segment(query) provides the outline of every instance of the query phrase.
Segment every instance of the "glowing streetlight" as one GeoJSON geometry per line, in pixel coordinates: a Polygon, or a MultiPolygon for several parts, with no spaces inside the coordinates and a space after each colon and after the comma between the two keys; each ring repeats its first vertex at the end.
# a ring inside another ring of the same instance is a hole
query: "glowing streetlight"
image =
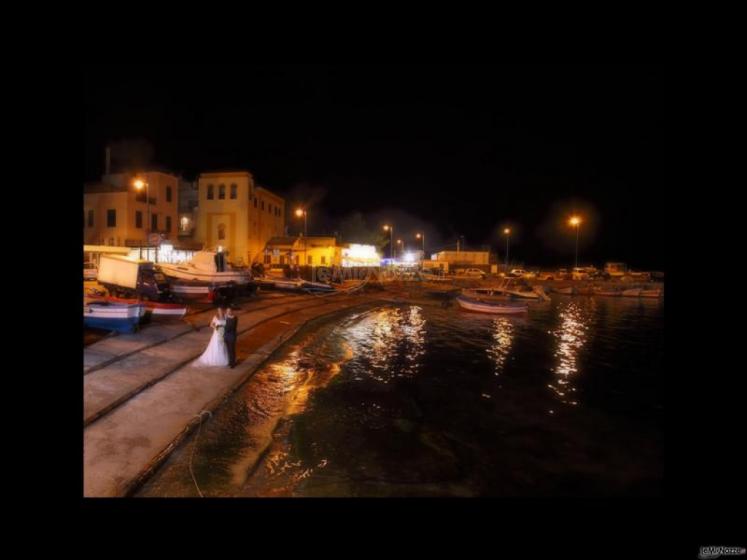
{"type": "Polygon", "coordinates": [[[425,252],[424,248],[425,238],[424,232],[422,235],[421,233],[417,233],[416,235],[416,239],[420,239],[422,240],[422,244],[423,258],[425,258],[425,252]]]}
{"type": "Polygon", "coordinates": [[[295,210],[295,214],[298,218],[303,217],[304,221],[304,266],[308,265],[307,264],[307,240],[306,242],[307,234],[307,210],[303,208],[299,208],[295,210]]]}
{"type": "Polygon", "coordinates": [[[403,250],[403,243],[401,239],[399,239],[397,240],[398,250],[398,254],[401,255],[403,250]]]}
{"type": "Polygon", "coordinates": [[[508,274],[509,264],[509,242],[510,238],[511,230],[510,228],[506,228],[502,231],[506,236],[507,249],[506,250],[506,271],[508,274]]]}
{"type": "Polygon", "coordinates": [[[579,267],[578,266],[578,251],[579,233],[580,225],[582,221],[580,216],[576,215],[572,215],[569,220],[569,225],[576,228],[576,233],[577,233],[576,237],[575,258],[575,268],[579,267]]]}
{"type": "MultiPolygon", "coordinates": [[[[137,178],[133,181],[133,185],[136,190],[141,191],[145,188],[146,194],[146,211],[147,215],[146,228],[146,240],[150,245],[149,236],[151,232],[150,200],[149,193],[149,183],[139,178],[137,178]]],[[[140,258],[142,258],[142,244],[140,250],[140,258]]]]}
{"type": "Polygon", "coordinates": [[[388,225],[384,225],[383,227],[384,231],[389,231],[390,233],[390,259],[393,259],[394,246],[393,241],[393,226],[388,225]]]}

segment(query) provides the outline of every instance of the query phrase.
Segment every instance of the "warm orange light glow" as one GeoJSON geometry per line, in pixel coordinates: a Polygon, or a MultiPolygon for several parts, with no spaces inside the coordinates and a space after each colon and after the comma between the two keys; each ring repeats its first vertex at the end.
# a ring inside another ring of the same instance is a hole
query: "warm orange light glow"
{"type": "Polygon", "coordinates": [[[416,236],[417,239],[420,239],[422,237],[420,233],[417,233],[416,236]]]}
{"type": "Polygon", "coordinates": [[[301,217],[303,216],[305,212],[303,209],[300,208],[296,210],[295,213],[297,217],[301,217]]]}
{"type": "Polygon", "coordinates": [[[505,228],[503,233],[507,235],[509,235],[511,232],[510,228],[505,228]]]}
{"type": "Polygon", "coordinates": [[[390,229],[390,226],[388,225],[384,225],[383,228],[386,232],[387,231],[390,229]]]}
{"type": "Polygon", "coordinates": [[[401,244],[402,242],[401,238],[400,240],[399,238],[397,241],[398,244],[401,244]]]}
{"type": "Polygon", "coordinates": [[[136,179],[133,183],[134,187],[139,190],[143,189],[145,187],[145,183],[144,181],[140,179],[136,179]]]}
{"type": "Polygon", "coordinates": [[[581,218],[578,216],[572,216],[569,220],[569,224],[572,226],[578,226],[581,222],[581,218]]]}

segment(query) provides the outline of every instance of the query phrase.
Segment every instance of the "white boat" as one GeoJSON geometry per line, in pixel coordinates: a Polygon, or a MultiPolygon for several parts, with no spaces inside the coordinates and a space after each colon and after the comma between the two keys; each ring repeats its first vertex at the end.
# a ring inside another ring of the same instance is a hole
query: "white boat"
{"type": "Polygon", "coordinates": [[[663,295],[663,291],[659,288],[655,289],[647,290],[641,290],[640,295],[640,297],[657,298],[661,297],[663,295]]]}
{"type": "Polygon", "coordinates": [[[627,297],[640,297],[642,290],[640,289],[627,289],[622,292],[622,296],[627,297]]]}
{"type": "Polygon", "coordinates": [[[571,286],[572,287],[556,288],[555,291],[557,293],[567,295],[573,295],[576,293],[575,288],[571,286]]]}
{"type": "Polygon", "coordinates": [[[145,313],[145,306],[141,304],[129,304],[106,302],[98,301],[100,302],[84,304],[83,309],[83,317],[85,326],[89,327],[128,333],[134,332],[145,313]]]}
{"type": "Polygon", "coordinates": [[[420,272],[419,275],[423,281],[436,282],[451,282],[453,279],[446,276],[433,274],[424,272],[420,272]]]}
{"type": "Polygon", "coordinates": [[[456,299],[457,303],[464,309],[471,311],[496,314],[517,314],[527,312],[528,308],[526,305],[514,305],[493,303],[470,299],[464,296],[458,296],[456,299]]]}
{"type": "Polygon", "coordinates": [[[514,299],[514,297],[501,291],[496,290],[489,288],[463,288],[461,291],[464,296],[470,299],[482,301],[488,301],[505,302],[514,299]]]}
{"type": "Polygon", "coordinates": [[[212,301],[214,294],[214,290],[211,285],[198,283],[184,283],[184,281],[170,282],[170,289],[174,295],[183,300],[203,300],[212,301]]]}
{"type": "Polygon", "coordinates": [[[192,260],[181,264],[158,263],[162,273],[169,278],[182,280],[203,282],[211,284],[226,284],[230,282],[241,285],[248,284],[251,279],[251,273],[247,270],[232,269],[228,264],[225,271],[218,272],[215,258],[217,253],[212,251],[198,251],[194,255],[192,260]]]}

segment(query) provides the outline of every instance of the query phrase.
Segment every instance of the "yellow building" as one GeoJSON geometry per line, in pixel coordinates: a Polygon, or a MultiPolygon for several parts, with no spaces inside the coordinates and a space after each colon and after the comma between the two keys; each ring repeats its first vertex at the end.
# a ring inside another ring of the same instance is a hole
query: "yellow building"
{"type": "Polygon", "coordinates": [[[104,175],[100,182],[91,183],[84,186],[84,243],[92,245],[139,246],[147,244],[148,233],[160,233],[165,239],[176,239],[178,228],[177,216],[178,192],[178,177],[157,170],[140,173],[121,173],[104,175]],[[147,193],[150,199],[151,224],[147,223],[148,207],[146,203],[146,188],[139,190],[134,187],[134,181],[137,177],[147,183],[147,193]]]}
{"type": "Polygon", "coordinates": [[[338,246],[335,237],[327,236],[300,237],[275,237],[269,240],[264,248],[262,261],[266,268],[276,266],[293,265],[328,266],[341,266],[342,260],[342,247],[338,246]]]}
{"type": "Polygon", "coordinates": [[[283,198],[260,186],[256,186],[252,174],[247,171],[224,171],[200,174],[198,181],[198,203],[197,222],[194,236],[196,240],[203,242],[205,249],[212,250],[222,247],[228,254],[228,260],[234,264],[247,265],[255,261],[261,261],[265,244],[273,237],[285,234],[285,202],[283,198]]]}
{"type": "Polygon", "coordinates": [[[466,265],[470,264],[475,265],[489,265],[489,251],[441,251],[431,255],[431,261],[446,262],[452,265],[466,265]]]}

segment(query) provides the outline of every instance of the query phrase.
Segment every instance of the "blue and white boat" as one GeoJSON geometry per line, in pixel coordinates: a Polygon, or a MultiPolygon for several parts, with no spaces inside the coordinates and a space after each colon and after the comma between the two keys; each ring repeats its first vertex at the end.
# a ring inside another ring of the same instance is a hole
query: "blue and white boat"
{"type": "Polygon", "coordinates": [[[520,305],[504,303],[502,304],[477,300],[460,295],[455,298],[460,307],[466,310],[485,313],[500,314],[517,314],[524,313],[528,311],[527,305],[519,304],[520,305]]]}
{"type": "Polygon", "coordinates": [[[98,301],[84,304],[83,309],[83,317],[85,326],[95,328],[114,331],[122,333],[131,333],[136,331],[143,315],[145,314],[145,305],[139,304],[116,303],[103,301],[98,301]]]}

